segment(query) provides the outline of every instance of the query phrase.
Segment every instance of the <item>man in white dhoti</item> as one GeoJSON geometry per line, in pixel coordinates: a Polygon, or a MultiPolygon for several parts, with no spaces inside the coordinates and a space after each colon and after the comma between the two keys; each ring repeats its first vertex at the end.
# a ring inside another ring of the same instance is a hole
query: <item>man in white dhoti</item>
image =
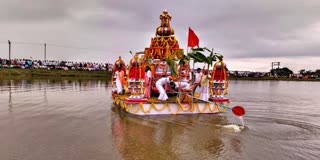
{"type": "Polygon", "coordinates": [[[202,74],[201,69],[199,68],[197,68],[197,72],[195,74],[195,79],[194,83],[198,83],[199,84],[201,80],[202,74]]]}
{"type": "Polygon", "coordinates": [[[157,80],[156,85],[157,91],[158,89],[159,95],[158,100],[164,101],[168,99],[168,97],[165,90],[164,85],[170,82],[170,77],[166,77],[165,76],[161,77],[161,78],[157,80]]]}
{"type": "Polygon", "coordinates": [[[207,101],[209,100],[209,83],[210,75],[209,77],[208,72],[207,69],[204,73],[204,74],[201,79],[200,83],[201,87],[200,91],[200,95],[199,99],[207,101]]]}
{"type": "Polygon", "coordinates": [[[194,91],[195,93],[195,94],[199,95],[200,93],[200,87],[202,86],[199,86],[202,76],[202,73],[200,68],[197,68],[197,72],[195,74],[195,78],[194,85],[197,85],[194,91]]]}

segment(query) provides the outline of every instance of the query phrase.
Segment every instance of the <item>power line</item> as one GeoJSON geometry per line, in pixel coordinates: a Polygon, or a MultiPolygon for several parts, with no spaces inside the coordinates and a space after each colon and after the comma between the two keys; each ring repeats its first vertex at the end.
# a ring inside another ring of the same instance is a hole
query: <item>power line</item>
{"type": "Polygon", "coordinates": [[[276,67],[277,65],[277,69],[279,69],[280,63],[280,62],[272,62],[271,66],[272,65],[271,69],[272,68],[273,71],[275,65],[276,67]]]}
{"type": "Polygon", "coordinates": [[[47,43],[47,46],[50,46],[62,48],[74,49],[87,50],[103,51],[104,52],[129,52],[129,50],[127,51],[119,51],[121,50],[117,51],[111,50],[99,49],[95,48],[81,47],[71,46],[63,45],[53,44],[47,43]]]}
{"type": "MultiPolygon", "coordinates": [[[[119,50],[117,51],[113,50],[109,50],[96,48],[82,47],[72,46],[56,44],[47,43],[46,42],[47,47],[54,47],[63,48],[72,49],[83,50],[87,50],[103,52],[115,52],[117,53],[122,52],[127,53],[131,50],[123,51],[125,50],[119,50]]],[[[46,43],[41,43],[24,42],[12,42],[10,43],[15,44],[32,45],[42,46],[46,43]]],[[[0,43],[4,43],[6,44],[9,42],[0,42],[0,43]]]]}
{"type": "Polygon", "coordinates": [[[19,44],[32,45],[44,45],[40,43],[35,43],[23,42],[12,42],[12,44],[19,44]]]}

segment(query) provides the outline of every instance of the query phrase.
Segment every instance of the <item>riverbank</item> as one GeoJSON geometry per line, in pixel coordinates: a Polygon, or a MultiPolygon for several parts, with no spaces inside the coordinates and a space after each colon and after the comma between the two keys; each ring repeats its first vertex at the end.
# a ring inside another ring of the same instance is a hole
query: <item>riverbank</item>
{"type": "Polygon", "coordinates": [[[320,79],[311,79],[295,78],[288,78],[280,77],[282,78],[272,77],[235,77],[231,76],[227,78],[230,80],[251,80],[255,81],[266,80],[284,81],[320,81],[320,79]]]}
{"type": "MultiPolygon", "coordinates": [[[[0,68],[0,79],[12,80],[27,79],[93,79],[106,80],[110,80],[112,73],[113,72],[105,71],[94,71],[72,70],[58,70],[36,69],[24,69],[10,68],[12,69],[4,68],[0,68]]],[[[286,78],[264,77],[235,77],[231,76],[230,75],[229,80],[255,80],[253,81],[260,80],[267,80],[288,81],[320,81],[320,79],[313,79],[291,78],[286,78]]]]}
{"type": "Polygon", "coordinates": [[[17,69],[13,68],[9,69],[5,68],[0,68],[0,79],[31,79],[29,78],[36,79],[102,79],[109,80],[111,76],[112,73],[107,71],[91,71],[71,70],[57,70],[37,69],[17,69]]]}

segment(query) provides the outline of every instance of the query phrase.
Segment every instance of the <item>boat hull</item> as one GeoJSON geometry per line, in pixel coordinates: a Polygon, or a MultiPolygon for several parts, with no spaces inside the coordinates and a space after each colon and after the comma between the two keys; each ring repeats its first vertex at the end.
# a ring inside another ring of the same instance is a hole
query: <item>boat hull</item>
{"type": "Polygon", "coordinates": [[[228,107],[226,107],[225,102],[204,102],[200,101],[191,103],[169,102],[149,102],[151,101],[145,102],[129,102],[124,99],[118,98],[114,98],[114,104],[129,113],[137,115],[166,115],[171,114],[175,115],[178,114],[211,114],[223,112],[227,111],[228,107]]]}

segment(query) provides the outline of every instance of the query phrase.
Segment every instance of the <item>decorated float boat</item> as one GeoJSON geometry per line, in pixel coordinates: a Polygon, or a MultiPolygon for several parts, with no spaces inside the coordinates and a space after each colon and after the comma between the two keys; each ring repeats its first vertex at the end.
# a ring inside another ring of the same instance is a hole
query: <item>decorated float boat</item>
{"type": "Polygon", "coordinates": [[[228,93],[228,83],[226,65],[222,60],[222,56],[215,53],[205,48],[192,48],[190,53],[184,54],[183,49],[179,48],[179,44],[174,34],[174,29],[170,26],[171,17],[166,10],[160,15],[161,25],[157,27],[155,37],[151,38],[150,46],[146,48],[143,52],[137,52],[128,64],[128,68],[126,68],[126,64],[121,57],[115,62],[112,78],[112,86],[114,87],[112,93],[113,103],[127,112],[138,115],[176,114],[189,114],[212,113],[226,112],[228,110],[230,101],[225,95],[228,93]],[[204,68],[197,74],[201,75],[200,80],[196,81],[194,70],[190,68],[190,59],[194,63],[201,62],[207,64],[208,68],[204,68]],[[201,53],[205,51],[211,52],[208,57],[201,53]],[[199,94],[198,90],[202,91],[199,94]],[[165,96],[163,93],[165,90],[165,96]]]}

